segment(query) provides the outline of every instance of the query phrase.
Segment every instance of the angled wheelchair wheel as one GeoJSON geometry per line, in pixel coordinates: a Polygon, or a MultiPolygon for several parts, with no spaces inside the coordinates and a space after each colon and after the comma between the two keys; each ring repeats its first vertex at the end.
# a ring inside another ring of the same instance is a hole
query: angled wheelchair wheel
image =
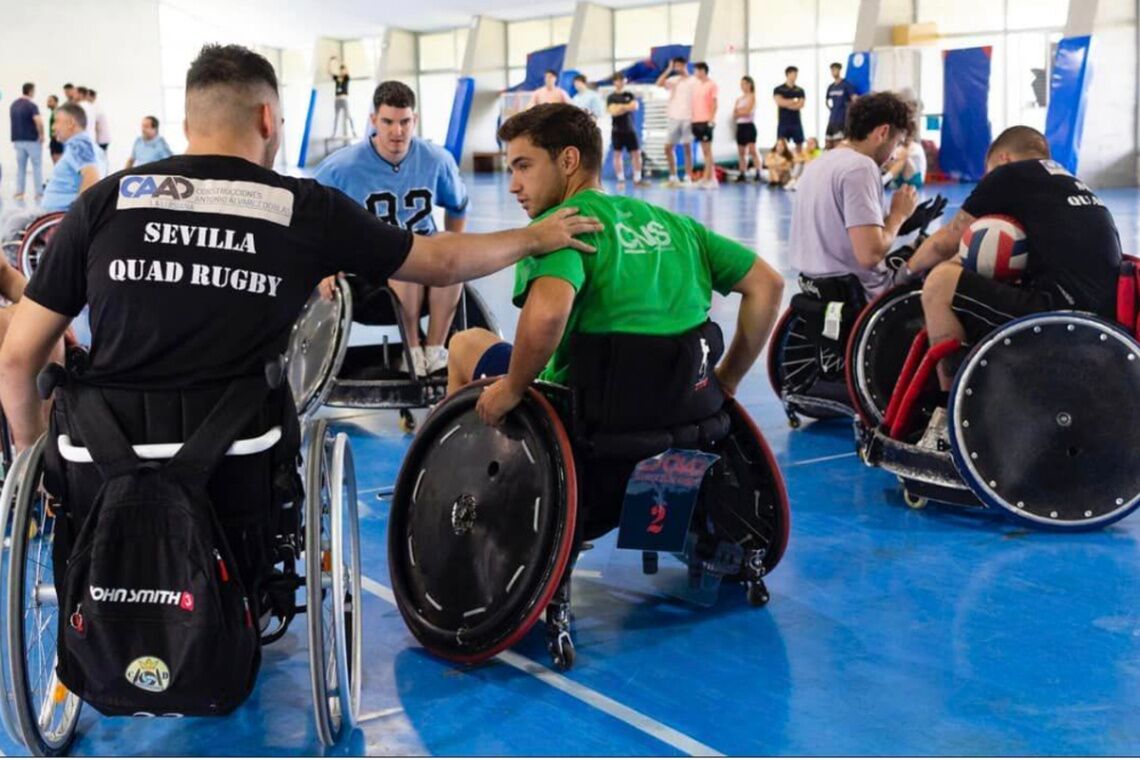
{"type": "Polygon", "coordinates": [[[40,258],[54,234],[64,215],[62,212],[53,212],[36,219],[25,231],[17,255],[17,267],[26,276],[29,280],[38,267],[40,258]]]}
{"type": "Polygon", "coordinates": [[[533,387],[499,429],[481,423],[474,409],[484,382],[458,392],[434,410],[409,448],[396,483],[389,519],[389,570],[398,607],[411,632],[426,649],[443,658],[467,664],[486,660],[520,640],[540,617],[557,590],[567,568],[574,538],[577,504],[577,483],[569,437],[549,401],[533,387]]]}
{"type": "Polygon", "coordinates": [[[722,456],[705,477],[700,494],[698,516],[705,520],[705,531],[715,539],[741,547],[744,551],[744,567],[737,580],[758,581],[774,569],[784,555],[789,541],[791,516],[785,484],[773,454],[758,427],[740,404],[733,400],[725,407],[731,422],[728,436],[711,451],[722,456]]]}
{"type": "Polygon", "coordinates": [[[361,576],[356,484],[351,449],[345,433],[331,436],[325,419],[309,424],[306,452],[306,505],[305,528],[306,604],[308,622],[311,684],[318,737],[323,744],[331,746],[355,725],[361,697],[362,613],[361,576]]]}
{"type": "Polygon", "coordinates": [[[789,417],[789,422],[793,428],[799,427],[798,413],[816,419],[828,419],[842,415],[825,407],[812,404],[802,404],[788,405],[786,396],[805,393],[815,385],[821,376],[817,347],[807,334],[803,318],[788,307],[783,314],[774,329],[768,355],[768,371],[770,383],[777,396],[786,403],[789,417]]]}
{"type": "Polygon", "coordinates": [[[479,292],[471,284],[465,284],[453,326],[455,331],[477,327],[486,329],[501,336],[503,336],[493,313],[479,292]]]}
{"type": "Polygon", "coordinates": [[[5,684],[8,689],[5,719],[13,722],[17,740],[38,756],[64,755],[74,740],[82,701],[59,682],[55,669],[57,657],[58,607],[53,573],[52,548],[55,536],[56,516],[40,485],[45,437],[41,438],[35,445],[20,455],[3,489],[4,504],[12,506],[7,561],[5,639],[5,684]]]}
{"type": "Polygon", "coordinates": [[[1018,319],[991,333],[973,349],[956,378],[949,405],[951,451],[962,478],[985,505],[1004,510],[1037,527],[1072,530],[1100,528],[1126,516],[1140,505],[1140,472],[1135,455],[1140,446],[1140,345],[1122,330],[1094,316],[1070,312],[1052,312],[1018,319]]]}
{"type": "Polygon", "coordinates": [[[343,279],[338,279],[332,301],[325,301],[315,289],[302,311],[301,316],[292,328],[286,353],[286,373],[298,413],[303,420],[311,416],[325,403],[331,393],[347,351],[354,307],[351,289],[343,279]]]}
{"type": "Polygon", "coordinates": [[[921,285],[917,283],[900,287],[882,294],[863,309],[856,322],[847,345],[846,372],[849,394],[862,423],[869,428],[874,428],[882,422],[893,391],[914,338],[924,326],[921,298],[921,285]]]}

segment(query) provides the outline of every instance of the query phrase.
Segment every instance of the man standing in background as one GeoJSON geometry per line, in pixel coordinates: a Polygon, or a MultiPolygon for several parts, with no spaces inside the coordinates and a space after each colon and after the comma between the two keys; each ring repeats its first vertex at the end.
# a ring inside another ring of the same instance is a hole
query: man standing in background
{"type": "Polygon", "coordinates": [[[623,187],[625,183],[624,167],[622,153],[628,151],[631,159],[634,183],[640,185],[650,184],[643,172],[639,139],[633,115],[640,107],[637,97],[625,88],[626,79],[624,73],[618,72],[613,76],[614,92],[607,97],[607,110],[612,120],[611,142],[613,150],[613,164],[618,186],[623,187]]]}
{"type": "Polygon", "coordinates": [[[342,128],[343,136],[348,137],[351,129],[351,137],[356,138],[355,126],[350,114],[349,101],[349,91],[350,75],[346,65],[342,63],[339,67],[339,72],[334,67],[337,60],[335,56],[329,59],[329,73],[334,83],[334,116],[333,135],[337,137],[339,124],[342,128]]]}
{"type": "Polygon", "coordinates": [[[110,134],[106,116],[101,106],[97,105],[97,92],[92,89],[88,89],[89,101],[94,108],[95,114],[95,124],[94,131],[95,141],[104,152],[108,151],[110,140],[110,134]]]}
{"type": "Polygon", "coordinates": [[[568,93],[558,85],[558,73],[550,68],[544,72],[544,86],[534,91],[526,107],[528,109],[536,105],[552,103],[560,103],[569,104],[571,99],[568,93]]]}
{"type": "Polygon", "coordinates": [[[577,74],[573,79],[575,94],[571,99],[572,104],[590,113],[596,122],[605,114],[606,108],[600,95],[590,87],[586,77],[582,74],[577,74]]]}
{"type": "Polygon", "coordinates": [[[805,91],[796,85],[798,74],[798,68],[794,66],[788,66],[785,71],[786,77],[785,83],[775,88],[773,92],[774,101],[778,107],[778,120],[777,141],[781,138],[793,142],[798,146],[802,145],[805,139],[802,125],[801,112],[805,103],[805,91]]]}
{"type": "Polygon", "coordinates": [[[670,97],[667,107],[668,124],[665,149],[669,172],[667,187],[692,187],[692,149],[693,89],[696,81],[689,76],[686,58],[676,57],[671,60],[670,65],[659,77],[656,85],[670,90],[670,97]],[[684,164],[685,176],[683,183],[678,177],[675,150],[676,145],[682,145],[682,156],[684,164]]]}
{"type": "Polygon", "coordinates": [[[718,185],[713,154],[713,139],[718,101],[718,86],[708,76],[709,69],[707,63],[701,62],[694,65],[696,82],[694,86],[692,109],[693,114],[692,131],[693,137],[701,146],[704,163],[705,176],[700,185],[703,189],[716,189],[718,185]]]}
{"type": "Polygon", "coordinates": [[[34,180],[33,194],[38,203],[43,192],[42,152],[44,136],[43,124],[38,107],[34,102],[35,85],[30,83],[23,83],[21,96],[13,101],[10,107],[11,137],[15,150],[17,165],[16,192],[13,198],[18,201],[24,199],[28,161],[32,164],[34,180]]]}
{"type": "Polygon", "coordinates": [[[49,123],[48,127],[49,151],[53,165],[58,162],[64,151],[64,145],[55,138],[54,124],[55,122],[55,112],[59,105],[58,97],[54,95],[49,95],[46,101],[46,105],[49,111],[49,123]]]}
{"type": "Polygon", "coordinates": [[[845,137],[845,123],[848,105],[858,97],[857,93],[853,85],[842,77],[842,65],[836,61],[829,66],[834,81],[827,89],[825,102],[829,110],[829,119],[825,134],[825,147],[830,150],[845,137]]]}

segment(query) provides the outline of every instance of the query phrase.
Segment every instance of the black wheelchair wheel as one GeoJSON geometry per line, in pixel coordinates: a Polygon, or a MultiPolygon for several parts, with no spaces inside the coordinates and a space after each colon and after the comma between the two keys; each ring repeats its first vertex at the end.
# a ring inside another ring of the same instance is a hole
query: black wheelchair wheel
{"type": "Polygon", "coordinates": [[[433,654],[458,662],[471,663],[485,660],[516,643],[540,618],[567,570],[575,531],[577,484],[569,438],[553,407],[537,390],[531,389],[521,405],[509,414],[499,429],[482,424],[474,410],[483,385],[477,384],[458,392],[433,411],[412,443],[397,478],[389,519],[389,570],[399,610],[413,635],[433,654]]]}
{"type": "Polygon", "coordinates": [[[1018,319],[989,334],[970,354],[956,378],[949,406],[951,451],[962,478],[985,505],[1004,510],[1037,527],[1070,530],[1093,530],[1121,519],[1140,506],[1140,471],[1134,458],[1140,442],[1140,344],[1119,328],[1093,316],[1068,312],[1054,312],[1018,319]]]}
{"type": "Polygon", "coordinates": [[[864,308],[857,320],[847,346],[846,371],[849,394],[863,424],[872,429],[882,422],[893,391],[912,343],[924,325],[921,297],[921,285],[916,283],[895,289],[881,295],[864,308]]]}

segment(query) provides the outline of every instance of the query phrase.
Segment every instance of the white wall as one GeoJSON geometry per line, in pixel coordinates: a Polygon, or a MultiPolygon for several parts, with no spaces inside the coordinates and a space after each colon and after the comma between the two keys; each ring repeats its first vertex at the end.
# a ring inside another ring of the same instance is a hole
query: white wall
{"type": "MultiPolygon", "coordinates": [[[[14,171],[14,156],[11,149],[7,108],[25,80],[37,84],[36,99],[47,122],[44,102],[48,94],[57,94],[62,100],[62,86],[66,81],[98,90],[98,103],[105,111],[111,133],[110,166],[113,170],[124,166],[144,115],[162,115],[163,96],[160,66],[158,0],[54,0],[50,4],[5,2],[0,20],[0,113],[0,157],[6,188],[14,171]]],[[[45,172],[50,164],[45,148],[45,172]]]]}
{"type": "Polygon", "coordinates": [[[472,169],[472,155],[477,152],[498,152],[499,148],[496,136],[498,122],[500,93],[508,85],[506,72],[507,62],[506,22],[479,16],[469,32],[462,75],[475,78],[475,91],[465,139],[461,167],[465,170],[472,169]]]}

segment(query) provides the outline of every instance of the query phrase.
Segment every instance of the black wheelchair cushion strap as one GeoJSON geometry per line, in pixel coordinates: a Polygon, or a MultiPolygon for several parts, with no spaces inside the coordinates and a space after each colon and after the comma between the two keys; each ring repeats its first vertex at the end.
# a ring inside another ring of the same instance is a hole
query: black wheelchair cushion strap
{"type": "Polygon", "coordinates": [[[168,464],[167,468],[186,472],[207,481],[233,442],[261,410],[270,390],[263,376],[251,376],[237,379],[231,382],[215,406],[168,464]]]}
{"type": "Polygon", "coordinates": [[[69,415],[105,481],[127,473],[137,468],[141,461],[135,452],[99,388],[71,379],[62,388],[69,415]]]}

